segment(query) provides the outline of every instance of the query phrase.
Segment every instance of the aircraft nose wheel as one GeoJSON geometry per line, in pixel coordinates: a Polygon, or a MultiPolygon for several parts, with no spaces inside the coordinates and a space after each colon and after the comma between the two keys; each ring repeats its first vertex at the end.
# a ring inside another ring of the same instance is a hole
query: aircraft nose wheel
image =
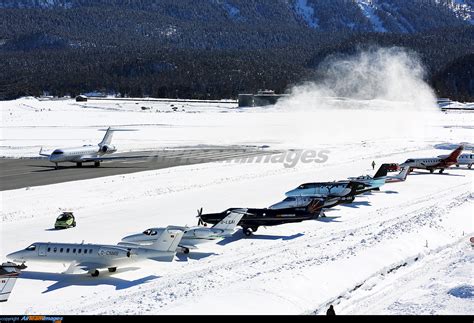
{"type": "Polygon", "coordinates": [[[107,269],[109,270],[107,271],[112,272],[116,272],[117,268],[118,267],[111,267],[107,269]]]}
{"type": "Polygon", "coordinates": [[[190,251],[189,248],[184,248],[183,251],[184,254],[189,254],[190,251]]]}
{"type": "Polygon", "coordinates": [[[244,228],[244,231],[243,229],[245,236],[250,236],[252,233],[252,231],[248,228],[244,228]]]}
{"type": "Polygon", "coordinates": [[[91,271],[91,276],[94,277],[98,277],[99,276],[99,272],[100,271],[96,270],[92,272],[91,271]]]}

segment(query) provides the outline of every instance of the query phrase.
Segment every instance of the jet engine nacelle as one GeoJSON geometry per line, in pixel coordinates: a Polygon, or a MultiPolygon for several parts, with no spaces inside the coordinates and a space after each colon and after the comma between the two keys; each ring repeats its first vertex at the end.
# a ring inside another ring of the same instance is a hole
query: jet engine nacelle
{"type": "Polygon", "coordinates": [[[116,150],[115,146],[111,145],[104,145],[100,147],[100,151],[104,153],[106,153],[115,152],[116,150]]]}
{"type": "Polygon", "coordinates": [[[131,255],[130,251],[126,249],[107,247],[103,247],[99,249],[98,254],[99,256],[107,258],[129,258],[131,255]]]}

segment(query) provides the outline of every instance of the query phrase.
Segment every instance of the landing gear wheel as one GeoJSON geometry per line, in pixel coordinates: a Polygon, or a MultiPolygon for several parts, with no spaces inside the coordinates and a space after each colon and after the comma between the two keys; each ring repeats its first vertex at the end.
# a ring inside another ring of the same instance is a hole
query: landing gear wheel
{"type": "Polygon", "coordinates": [[[111,267],[107,269],[109,270],[107,271],[112,272],[116,272],[117,268],[118,267],[111,267]]]}
{"type": "Polygon", "coordinates": [[[431,174],[432,173],[434,172],[434,169],[431,169],[429,170],[431,174]]]}
{"type": "Polygon", "coordinates": [[[256,232],[258,229],[258,227],[253,227],[251,228],[252,232],[256,232]]]}
{"type": "Polygon", "coordinates": [[[468,167],[470,170],[472,168],[472,164],[469,164],[468,167]]]}
{"type": "Polygon", "coordinates": [[[96,270],[92,272],[91,271],[91,276],[94,277],[98,277],[99,276],[99,272],[100,271],[96,270]]]}
{"type": "Polygon", "coordinates": [[[244,231],[243,229],[245,236],[250,236],[252,233],[252,231],[248,228],[244,228],[244,231]]]}
{"type": "Polygon", "coordinates": [[[100,161],[95,161],[94,163],[94,167],[99,167],[100,165],[100,161]]]}
{"type": "Polygon", "coordinates": [[[76,163],[77,167],[82,167],[82,162],[78,162],[76,163]]]}
{"type": "Polygon", "coordinates": [[[184,254],[189,254],[190,251],[189,248],[184,248],[183,251],[184,254]]]}
{"type": "Polygon", "coordinates": [[[441,173],[439,174],[443,173],[444,169],[440,169],[439,173],[441,173]]]}
{"type": "Polygon", "coordinates": [[[459,167],[461,165],[457,164],[456,163],[456,167],[459,167]]]}
{"type": "Polygon", "coordinates": [[[55,163],[55,169],[57,170],[59,168],[58,163],[55,163]]]}

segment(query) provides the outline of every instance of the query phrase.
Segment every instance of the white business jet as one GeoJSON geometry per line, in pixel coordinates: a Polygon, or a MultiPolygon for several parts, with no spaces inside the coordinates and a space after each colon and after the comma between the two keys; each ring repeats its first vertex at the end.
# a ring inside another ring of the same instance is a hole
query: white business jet
{"type": "MultiPolygon", "coordinates": [[[[228,215],[212,227],[194,226],[196,227],[178,226],[170,226],[170,228],[181,230],[185,233],[179,245],[179,247],[183,253],[188,254],[190,249],[197,249],[196,245],[220,239],[231,236],[233,234],[236,227],[248,209],[239,209],[238,212],[231,211],[228,215]]],[[[137,244],[142,245],[151,244],[156,238],[157,234],[161,228],[150,228],[141,233],[124,237],[119,244],[125,246],[137,244]]]]}
{"type": "Polygon", "coordinates": [[[93,162],[96,167],[100,166],[100,162],[104,160],[131,159],[129,158],[143,158],[147,156],[105,156],[116,152],[116,146],[111,145],[112,135],[114,131],[129,131],[122,129],[113,129],[109,127],[106,132],[104,137],[98,145],[98,149],[96,145],[85,145],[81,147],[63,148],[54,149],[51,154],[43,153],[42,148],[40,150],[39,155],[47,157],[49,161],[55,163],[55,169],[58,169],[58,164],[64,162],[71,162],[76,163],[77,167],[81,167],[83,162],[93,162]]]}
{"type": "Polygon", "coordinates": [[[153,243],[148,246],[138,246],[134,247],[130,246],[90,244],[39,242],[34,243],[25,249],[17,251],[7,255],[7,259],[18,263],[33,262],[43,262],[70,264],[65,273],[72,273],[77,270],[87,272],[96,278],[99,274],[99,269],[103,269],[107,268],[109,272],[116,272],[117,266],[126,265],[141,260],[148,259],[159,261],[171,262],[173,260],[177,247],[183,236],[183,232],[169,227],[160,229],[153,243]]]}

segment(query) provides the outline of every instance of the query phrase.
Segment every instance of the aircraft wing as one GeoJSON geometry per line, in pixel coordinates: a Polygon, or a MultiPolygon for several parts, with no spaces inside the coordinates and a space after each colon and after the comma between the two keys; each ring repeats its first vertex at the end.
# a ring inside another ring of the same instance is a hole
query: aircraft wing
{"type": "Polygon", "coordinates": [[[181,244],[181,242],[178,246],[183,248],[194,249],[198,249],[195,245],[187,244],[181,244]]]}
{"type": "Polygon", "coordinates": [[[106,157],[102,156],[85,156],[80,159],[82,162],[93,161],[115,160],[125,159],[129,159],[146,158],[151,156],[143,155],[145,156],[110,156],[106,157]]]}
{"type": "Polygon", "coordinates": [[[99,269],[103,268],[107,268],[107,265],[106,265],[102,263],[86,262],[82,262],[78,263],[76,262],[72,262],[74,263],[71,263],[67,270],[64,272],[67,273],[84,272],[88,272],[91,270],[99,269]]]}

